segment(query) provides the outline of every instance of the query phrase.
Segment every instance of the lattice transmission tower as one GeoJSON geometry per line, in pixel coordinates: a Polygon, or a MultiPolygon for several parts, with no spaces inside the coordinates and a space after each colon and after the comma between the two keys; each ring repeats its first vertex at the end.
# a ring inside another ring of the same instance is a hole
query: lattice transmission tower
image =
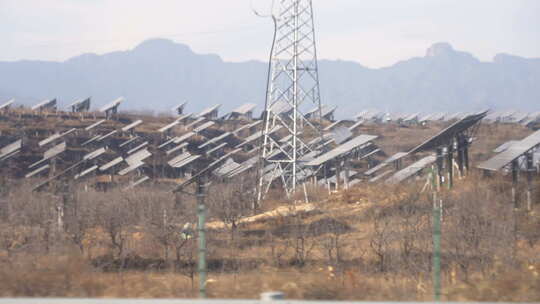
{"type": "Polygon", "coordinates": [[[259,200],[267,193],[272,183],[280,180],[282,185],[288,196],[295,192],[297,185],[301,184],[308,175],[308,169],[301,164],[305,161],[306,155],[313,152],[315,145],[314,138],[322,136],[320,124],[308,121],[303,113],[309,108],[316,108],[320,118],[321,103],[320,95],[314,21],[312,4],[312,0],[280,0],[275,3],[278,14],[273,16],[276,31],[271,55],[263,134],[261,149],[262,166],[260,171],[259,194],[259,200]],[[286,132],[286,136],[277,141],[275,134],[282,134],[286,132]]]}

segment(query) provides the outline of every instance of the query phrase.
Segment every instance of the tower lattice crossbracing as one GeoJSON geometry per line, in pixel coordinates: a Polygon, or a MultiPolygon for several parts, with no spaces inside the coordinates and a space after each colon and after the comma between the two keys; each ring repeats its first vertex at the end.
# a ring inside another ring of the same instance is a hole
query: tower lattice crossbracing
{"type": "Polygon", "coordinates": [[[259,188],[259,200],[263,197],[273,183],[281,184],[288,197],[295,192],[297,186],[305,181],[303,177],[308,175],[307,168],[302,166],[303,158],[314,149],[313,139],[322,136],[320,124],[308,121],[303,113],[309,108],[317,108],[320,117],[321,103],[319,89],[318,69],[312,4],[312,0],[281,0],[276,2],[278,15],[273,17],[276,27],[275,41],[272,50],[263,135],[261,150],[262,160],[259,188]],[[276,134],[284,135],[277,140],[276,134]]]}

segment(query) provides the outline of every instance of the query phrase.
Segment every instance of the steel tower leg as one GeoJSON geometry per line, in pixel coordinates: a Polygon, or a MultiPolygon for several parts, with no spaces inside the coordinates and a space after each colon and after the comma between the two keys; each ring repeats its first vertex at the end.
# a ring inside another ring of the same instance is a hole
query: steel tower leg
{"type": "Polygon", "coordinates": [[[303,183],[303,178],[299,178],[299,173],[306,169],[300,163],[302,156],[314,149],[313,145],[308,142],[315,137],[323,135],[320,124],[309,122],[303,113],[306,107],[312,108],[317,107],[321,116],[321,105],[319,87],[318,69],[312,4],[312,0],[281,0],[275,4],[279,6],[279,15],[273,17],[276,24],[276,32],[271,59],[269,80],[264,121],[258,194],[258,200],[262,199],[274,181],[281,180],[283,189],[289,197],[296,191],[297,185],[303,183]],[[274,139],[272,133],[279,127],[281,133],[289,138],[285,141],[279,142],[274,139]],[[281,176],[272,179],[270,172],[278,172],[281,176]]]}

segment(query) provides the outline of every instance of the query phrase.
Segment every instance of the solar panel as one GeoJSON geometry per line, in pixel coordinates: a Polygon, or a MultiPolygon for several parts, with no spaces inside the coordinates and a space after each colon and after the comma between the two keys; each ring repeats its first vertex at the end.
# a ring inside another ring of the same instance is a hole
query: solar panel
{"type": "Polygon", "coordinates": [[[176,186],[173,192],[179,192],[185,187],[196,181],[199,178],[204,175],[213,170],[223,162],[234,154],[239,152],[242,149],[237,149],[230,152],[218,159],[213,162],[208,166],[205,169],[201,170],[189,179],[183,182],[176,186]]]}
{"type": "Polygon", "coordinates": [[[171,167],[178,169],[179,169],[188,165],[201,157],[200,155],[192,155],[187,158],[175,163],[176,164],[171,165],[171,167]]]}
{"type": "Polygon", "coordinates": [[[235,170],[241,166],[240,164],[236,163],[233,159],[229,158],[224,164],[213,171],[214,174],[220,177],[224,177],[235,170]]]}
{"type": "Polygon", "coordinates": [[[221,106],[220,104],[217,104],[213,106],[205,109],[200,113],[199,113],[198,117],[204,117],[212,113],[213,112],[218,110],[221,106]]]}
{"type": "Polygon", "coordinates": [[[142,120],[138,120],[134,122],[133,122],[130,124],[126,126],[121,129],[124,132],[126,132],[138,126],[144,122],[142,120]]]}
{"type": "Polygon", "coordinates": [[[72,112],[80,112],[89,111],[90,107],[90,102],[91,104],[90,98],[87,98],[83,100],[78,100],[69,105],[68,108],[71,108],[72,112]]]}
{"type": "Polygon", "coordinates": [[[515,143],[507,149],[499,154],[488,160],[480,164],[478,168],[482,169],[487,170],[497,171],[511,163],[511,162],[527,152],[540,145],[540,129],[522,140],[515,143]]]}
{"type": "Polygon", "coordinates": [[[250,124],[245,125],[232,132],[235,136],[236,135],[240,132],[244,130],[253,128],[262,123],[262,120],[258,120],[250,124]]]}
{"type": "Polygon", "coordinates": [[[404,152],[398,152],[382,162],[376,166],[368,170],[363,174],[367,175],[371,175],[379,170],[383,168],[389,164],[402,158],[408,155],[410,153],[404,152]]]}
{"type": "Polygon", "coordinates": [[[0,105],[0,110],[8,109],[14,102],[16,100],[12,99],[0,105]]]}
{"type": "Polygon", "coordinates": [[[134,188],[141,184],[150,179],[148,176],[143,176],[143,177],[136,181],[135,181],[125,188],[123,189],[125,190],[129,190],[134,188]]]}
{"type": "Polygon", "coordinates": [[[286,114],[293,110],[293,109],[291,106],[291,105],[284,101],[280,100],[276,102],[270,107],[270,111],[277,115],[286,114]]]}
{"type": "Polygon", "coordinates": [[[240,164],[241,165],[228,173],[227,177],[231,177],[231,178],[240,174],[248,170],[254,166],[258,161],[260,156],[259,157],[258,155],[251,158],[240,164]]]}
{"type": "Polygon", "coordinates": [[[227,146],[227,143],[225,142],[211,149],[206,152],[206,155],[211,155],[215,152],[227,146]]]}
{"type": "Polygon", "coordinates": [[[435,162],[436,160],[436,155],[430,155],[425,157],[405,168],[397,172],[392,176],[386,180],[386,183],[391,184],[396,184],[401,182],[409,178],[423,170],[427,166],[435,162]]]}
{"type": "Polygon", "coordinates": [[[102,141],[107,138],[117,133],[117,130],[114,130],[98,138],[97,141],[102,141]]]}
{"type": "Polygon", "coordinates": [[[487,111],[477,114],[469,115],[454,123],[434,136],[418,146],[411,150],[409,153],[412,154],[422,151],[432,150],[437,148],[443,145],[448,145],[450,140],[460,133],[465,131],[477,123],[481,120],[487,115],[487,111]]]}
{"type": "Polygon", "coordinates": [[[99,121],[98,121],[85,128],[86,131],[89,131],[104,123],[107,120],[101,120],[99,121]]]}
{"type": "Polygon", "coordinates": [[[5,157],[22,148],[22,141],[23,140],[19,139],[10,144],[9,144],[4,147],[0,149],[0,159],[4,158],[5,157]]]}
{"type": "Polygon", "coordinates": [[[45,170],[49,169],[50,165],[48,164],[45,165],[25,175],[25,178],[30,178],[40,173],[45,171],[45,170]]]}
{"type": "Polygon", "coordinates": [[[350,127],[349,128],[350,131],[353,131],[364,123],[363,121],[358,121],[355,123],[350,127]]]}
{"type": "Polygon", "coordinates": [[[351,131],[347,128],[343,127],[338,127],[340,128],[336,128],[332,131],[332,135],[336,144],[338,144],[338,145],[346,141],[352,137],[353,135],[351,131]]]}
{"type": "Polygon", "coordinates": [[[120,149],[121,148],[137,140],[138,138],[139,140],[139,136],[135,136],[131,138],[124,142],[119,145],[120,149]]]}
{"type": "Polygon", "coordinates": [[[187,101],[186,101],[176,106],[171,109],[174,112],[179,113],[181,109],[182,110],[183,110],[187,103],[187,101]]]}
{"type": "Polygon", "coordinates": [[[508,149],[509,148],[514,144],[518,142],[519,141],[513,140],[506,142],[502,144],[493,150],[494,153],[500,153],[508,149]]]}
{"type": "Polygon", "coordinates": [[[229,132],[225,132],[219,136],[213,138],[198,146],[198,149],[202,149],[208,146],[216,143],[222,140],[233,134],[229,132]]]}
{"type": "Polygon", "coordinates": [[[177,163],[181,161],[190,157],[192,155],[188,152],[185,152],[175,157],[168,161],[168,163],[171,167],[172,166],[177,163]]]}
{"type": "Polygon", "coordinates": [[[199,133],[209,128],[216,124],[212,121],[209,121],[205,123],[194,129],[193,128],[193,132],[198,133],[199,133]]]}
{"type": "Polygon", "coordinates": [[[45,100],[31,107],[31,110],[35,110],[50,109],[56,109],[56,103],[57,103],[56,99],[51,99],[53,100],[45,100]]]}
{"type": "Polygon", "coordinates": [[[66,144],[67,143],[63,142],[51,148],[44,152],[44,155],[42,159],[30,165],[28,168],[32,168],[52,158],[65,151],[66,149],[66,144]]]}
{"type": "Polygon", "coordinates": [[[118,157],[113,160],[105,164],[98,169],[101,171],[105,171],[119,164],[123,161],[123,159],[122,157],[118,157]]]}
{"type": "Polygon", "coordinates": [[[255,109],[257,105],[252,103],[246,103],[233,110],[232,113],[236,113],[240,114],[245,115],[250,112],[251,112],[255,109]]]}
{"type": "Polygon", "coordinates": [[[144,142],[132,149],[127,152],[127,154],[131,154],[147,146],[150,143],[147,141],[145,142],[144,142]]]}
{"type": "Polygon", "coordinates": [[[83,143],[82,142],[82,146],[84,146],[93,142],[99,139],[100,137],[101,139],[101,135],[97,135],[95,136],[83,143]]]}
{"type": "Polygon", "coordinates": [[[369,152],[366,154],[361,156],[360,159],[364,159],[372,156],[382,151],[380,150],[382,149],[376,148],[374,149],[370,152],[369,152]]]}
{"type": "Polygon", "coordinates": [[[133,154],[125,158],[126,163],[131,164],[129,165],[141,162],[152,155],[147,149],[142,149],[144,150],[140,150],[133,154]]]}
{"type": "Polygon", "coordinates": [[[167,131],[171,129],[177,125],[181,122],[180,120],[176,120],[171,123],[159,129],[158,132],[162,133],[167,131]]]}
{"type": "Polygon", "coordinates": [[[369,180],[370,183],[377,182],[377,181],[381,180],[389,175],[394,171],[392,170],[388,170],[370,179],[369,180]]]}
{"type": "Polygon", "coordinates": [[[92,172],[93,172],[98,169],[98,166],[96,165],[93,166],[85,170],[80,173],[75,175],[74,179],[76,179],[76,180],[87,175],[92,172]]]}
{"type": "Polygon", "coordinates": [[[101,112],[106,112],[113,109],[114,108],[119,106],[125,99],[122,97],[119,98],[103,106],[98,110],[101,112]]]}
{"type": "Polygon", "coordinates": [[[66,149],[66,142],[63,142],[51,148],[44,152],[44,159],[46,160],[52,158],[65,151],[66,149]]]}
{"type": "Polygon", "coordinates": [[[322,130],[326,131],[330,131],[331,130],[338,125],[344,121],[342,120],[338,120],[334,122],[322,130]]]}
{"type": "MultiPolygon", "coordinates": [[[[240,144],[235,147],[238,148],[239,148],[256,140],[263,136],[264,133],[263,130],[260,130],[249,136],[240,144]]],[[[270,135],[278,131],[282,128],[280,125],[276,125],[269,133],[270,135]]]]}
{"type": "Polygon", "coordinates": [[[123,169],[118,172],[119,175],[122,176],[123,176],[139,168],[145,164],[142,162],[136,162],[138,163],[134,163],[130,165],[129,166],[129,167],[123,169]]]}
{"type": "Polygon", "coordinates": [[[187,140],[196,135],[194,132],[189,132],[179,137],[175,138],[172,142],[176,144],[182,143],[183,142],[187,140]]]}
{"type": "Polygon", "coordinates": [[[63,133],[56,133],[49,137],[39,142],[38,145],[39,146],[41,147],[50,143],[54,141],[72,133],[76,131],[75,127],[63,133]]]}
{"type": "Polygon", "coordinates": [[[106,149],[104,148],[100,148],[83,156],[83,160],[92,160],[100,156],[106,152],[106,149]]]}
{"type": "Polygon", "coordinates": [[[352,151],[352,150],[363,146],[377,138],[377,136],[367,135],[361,135],[335,148],[311,161],[306,164],[308,166],[318,166],[330,160],[334,159],[352,151]]]}
{"type": "Polygon", "coordinates": [[[192,122],[187,125],[186,124],[186,128],[191,128],[197,124],[206,120],[206,118],[204,117],[200,117],[198,118],[192,122]]]}
{"type": "Polygon", "coordinates": [[[178,145],[175,147],[167,151],[166,152],[167,155],[171,154],[188,146],[188,143],[183,143],[179,145],[178,145]]]}

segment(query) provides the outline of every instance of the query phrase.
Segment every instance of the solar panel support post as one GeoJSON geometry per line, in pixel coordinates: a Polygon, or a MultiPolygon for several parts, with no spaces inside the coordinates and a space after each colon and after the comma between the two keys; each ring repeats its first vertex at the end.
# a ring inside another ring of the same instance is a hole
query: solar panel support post
{"type": "Polygon", "coordinates": [[[512,202],[515,210],[517,210],[518,209],[517,192],[518,175],[519,174],[518,169],[519,171],[519,163],[517,159],[516,159],[511,162],[512,183],[512,202]]]}
{"type": "Polygon", "coordinates": [[[464,155],[465,151],[464,147],[466,143],[465,137],[463,134],[459,134],[457,138],[457,160],[459,172],[461,177],[465,176],[464,165],[464,155]]]}
{"type": "Polygon", "coordinates": [[[437,177],[437,188],[440,188],[443,184],[443,162],[444,164],[443,152],[442,148],[437,148],[436,151],[436,161],[437,169],[436,173],[437,177]]]}
{"type": "Polygon", "coordinates": [[[453,185],[453,180],[454,174],[453,169],[454,171],[453,161],[454,163],[453,154],[453,144],[452,144],[447,147],[447,171],[448,179],[447,183],[448,189],[452,189],[453,185]]]}
{"type": "Polygon", "coordinates": [[[532,152],[528,152],[526,155],[527,185],[527,211],[531,211],[532,207],[532,176],[534,168],[534,163],[533,165],[534,160],[533,156],[534,157],[532,152]]]}
{"type": "Polygon", "coordinates": [[[205,180],[203,176],[197,178],[196,189],[197,205],[198,227],[197,226],[198,234],[198,247],[199,259],[198,263],[199,285],[199,298],[206,298],[206,277],[207,273],[206,258],[206,211],[205,198],[206,194],[205,189],[205,180]]]}

